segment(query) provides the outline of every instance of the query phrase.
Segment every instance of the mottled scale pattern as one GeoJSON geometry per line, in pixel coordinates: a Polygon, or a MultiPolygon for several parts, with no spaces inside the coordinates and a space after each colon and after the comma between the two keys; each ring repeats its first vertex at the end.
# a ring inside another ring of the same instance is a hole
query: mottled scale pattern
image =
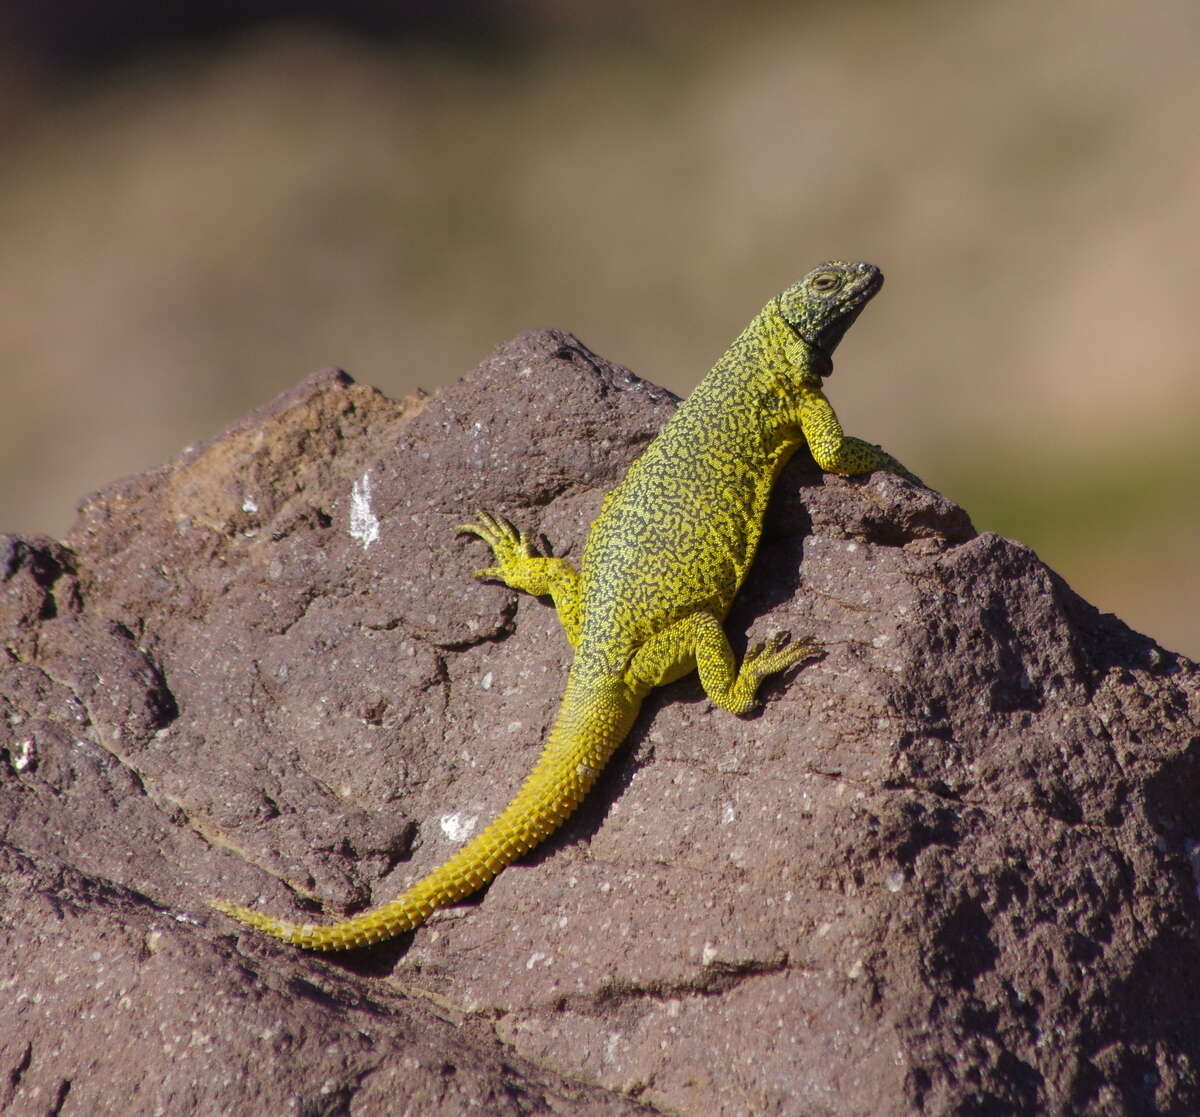
{"type": "Polygon", "coordinates": [[[472,894],[557,829],[573,813],[628,732],[648,691],[697,669],[709,699],[737,715],[752,709],[760,680],[817,653],[814,643],[780,636],[749,651],[738,665],[721,625],[754,557],[772,484],[793,452],[806,442],[821,469],[848,475],[886,468],[920,484],[895,458],[870,443],[846,436],[821,388],[838,341],[882,284],[882,274],[871,264],[835,262],[820,265],[765,306],[610,493],[591,527],[578,571],[565,560],[545,554],[504,519],[483,512],[461,528],[488,543],[495,563],[475,573],[531,594],[551,596],[575,654],[560,709],[538,761],[510,803],[477,837],[392,902],[342,922],[322,926],[285,921],[221,900],[211,906],[250,926],[310,950],[338,950],[374,944],[419,926],[433,910],[472,894]]]}

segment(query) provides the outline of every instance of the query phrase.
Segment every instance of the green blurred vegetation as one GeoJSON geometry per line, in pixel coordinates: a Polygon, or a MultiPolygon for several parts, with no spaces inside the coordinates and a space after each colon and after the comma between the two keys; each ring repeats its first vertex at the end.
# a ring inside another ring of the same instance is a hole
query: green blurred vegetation
{"type": "MultiPolygon", "coordinates": [[[[1152,535],[1167,521],[1195,508],[1197,479],[1200,475],[1200,446],[1193,439],[1182,440],[1133,463],[1116,456],[1094,461],[1088,468],[1042,470],[1003,459],[948,465],[947,491],[974,513],[977,528],[992,530],[1037,546],[1036,540],[1062,554],[1112,550],[1122,536],[1152,535]]],[[[1147,556],[1147,574],[1164,566],[1167,556],[1147,556]]]]}
{"type": "MultiPolygon", "coordinates": [[[[1197,592],[1197,557],[1200,553],[1200,521],[1196,491],[1200,472],[1200,445],[1192,428],[1183,426],[1134,458],[1119,440],[1089,461],[1062,461],[1052,452],[1040,463],[1035,454],[1020,460],[1007,456],[945,463],[944,491],[969,509],[978,530],[991,530],[1026,543],[1101,610],[1121,612],[1120,602],[1136,602],[1149,615],[1176,619],[1164,625],[1180,642],[1175,650],[1195,653],[1195,617],[1200,598],[1197,592]]],[[[1170,636],[1150,630],[1170,648],[1170,636]]]]}

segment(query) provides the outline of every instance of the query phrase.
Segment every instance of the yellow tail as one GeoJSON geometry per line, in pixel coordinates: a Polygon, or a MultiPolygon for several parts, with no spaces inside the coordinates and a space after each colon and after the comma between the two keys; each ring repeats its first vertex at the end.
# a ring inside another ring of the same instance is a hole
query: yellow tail
{"type": "Polygon", "coordinates": [[[503,868],[545,840],[575,811],[631,727],[641,700],[615,679],[602,685],[569,682],[564,700],[537,763],[505,809],[472,841],[393,901],[344,921],[328,925],[289,922],[226,901],[207,901],[211,907],[247,925],[292,944],[316,951],[343,950],[375,944],[418,927],[434,910],[472,894],[494,878],[503,868]]]}

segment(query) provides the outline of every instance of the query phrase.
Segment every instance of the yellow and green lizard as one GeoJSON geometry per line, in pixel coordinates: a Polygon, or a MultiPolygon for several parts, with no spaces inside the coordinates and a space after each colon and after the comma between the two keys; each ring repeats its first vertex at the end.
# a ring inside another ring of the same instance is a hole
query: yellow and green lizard
{"type": "Polygon", "coordinates": [[[739,667],[721,625],[753,560],[772,484],[794,451],[806,442],[820,468],[847,476],[885,468],[920,484],[893,456],[862,440],[846,436],[822,389],[838,341],[883,283],[882,273],[870,263],[831,262],[820,265],[765,306],[607,496],[587,538],[578,571],[565,559],[545,555],[505,520],[485,513],[458,530],[476,535],[490,546],[496,564],[475,573],[531,594],[550,596],[574,652],[560,708],[539,759],[509,804],[477,837],[393,901],[330,926],[290,922],[219,900],[211,906],[248,925],[303,948],[326,951],[366,946],[414,929],[436,909],[476,892],[512,862],[545,840],[574,812],[630,729],[648,692],[696,670],[711,702],[737,715],[751,710],[761,680],[817,653],[815,644],[778,637],[747,651],[739,667]]]}

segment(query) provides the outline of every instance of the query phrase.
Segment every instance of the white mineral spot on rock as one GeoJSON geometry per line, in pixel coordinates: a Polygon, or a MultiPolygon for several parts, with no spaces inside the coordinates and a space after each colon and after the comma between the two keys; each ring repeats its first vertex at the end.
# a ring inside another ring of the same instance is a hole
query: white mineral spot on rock
{"type": "Polygon", "coordinates": [[[362,542],[365,550],[374,542],[378,540],[380,535],[380,525],[371,508],[371,490],[368,470],[352,486],[349,521],[349,534],[362,542]]]}
{"type": "Polygon", "coordinates": [[[705,942],[702,950],[701,961],[701,965],[705,966],[709,966],[716,960],[718,953],[714,945],[710,942],[705,942]]]}
{"type": "Polygon", "coordinates": [[[906,880],[906,876],[904,872],[900,870],[893,870],[886,875],[884,879],[885,888],[889,891],[894,893],[900,891],[903,887],[906,880]]]}
{"type": "Polygon", "coordinates": [[[736,818],[736,810],[732,804],[725,804],[722,810],[721,822],[726,825],[732,823],[736,818]]]}
{"type": "Polygon", "coordinates": [[[442,816],[439,820],[440,827],[445,835],[455,842],[461,842],[467,839],[475,829],[478,821],[478,816],[456,812],[442,816]]]}
{"type": "Polygon", "coordinates": [[[10,751],[10,760],[12,768],[17,772],[22,772],[28,769],[34,760],[34,743],[32,739],[26,739],[15,744],[10,751]]]}
{"type": "Polygon", "coordinates": [[[253,497],[248,495],[244,499],[242,503],[242,510],[248,513],[257,513],[259,509],[257,503],[253,497]]]}

